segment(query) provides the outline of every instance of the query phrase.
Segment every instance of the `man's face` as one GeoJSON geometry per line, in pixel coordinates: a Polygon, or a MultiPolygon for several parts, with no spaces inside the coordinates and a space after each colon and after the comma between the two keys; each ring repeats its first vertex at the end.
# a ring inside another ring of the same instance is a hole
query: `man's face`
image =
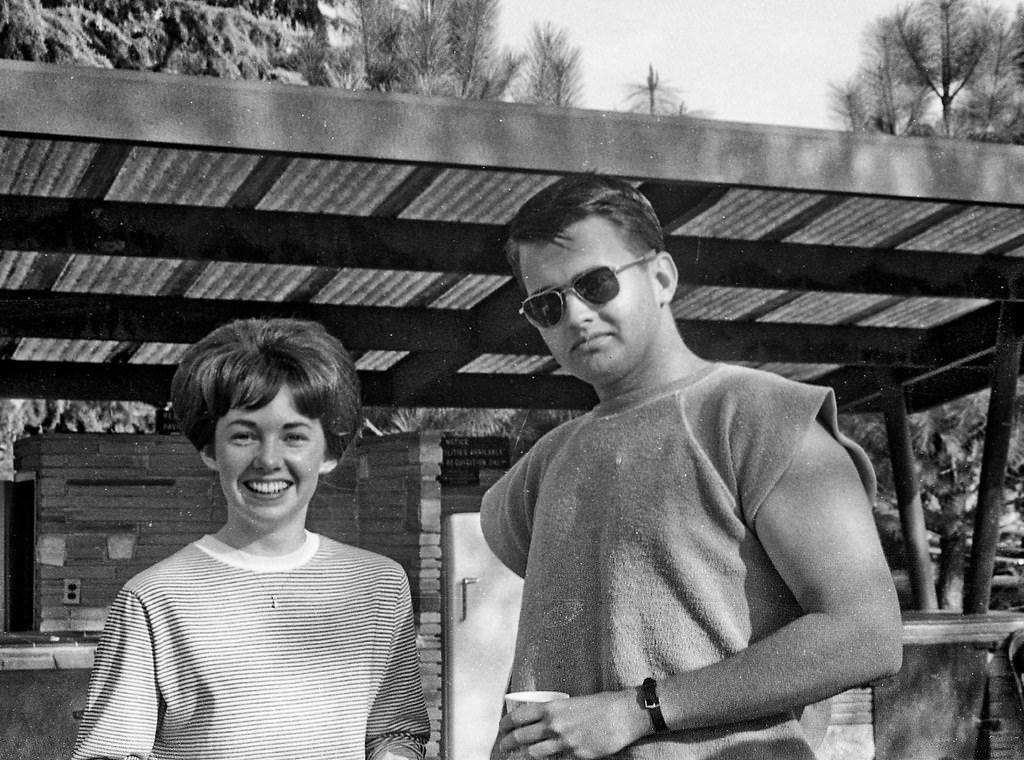
{"type": "MultiPolygon", "coordinates": [[[[571,290],[564,291],[564,313],[560,322],[550,327],[538,328],[552,354],[564,369],[594,387],[600,398],[609,398],[650,383],[649,373],[653,365],[650,354],[659,333],[661,284],[652,273],[667,255],[663,253],[650,263],[627,267],[618,273],[619,293],[602,306],[588,303],[571,290]]],[[[555,242],[524,243],[520,247],[520,266],[524,285],[529,296],[550,289],[563,289],[579,275],[602,266],[615,269],[635,261],[639,257],[628,245],[616,226],[602,217],[589,217],[569,226],[555,242]]]]}

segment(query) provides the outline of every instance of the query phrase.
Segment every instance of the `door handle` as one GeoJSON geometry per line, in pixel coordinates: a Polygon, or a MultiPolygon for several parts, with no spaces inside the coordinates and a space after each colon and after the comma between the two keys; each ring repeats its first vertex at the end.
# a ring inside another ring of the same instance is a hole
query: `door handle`
{"type": "Polygon", "coordinates": [[[465,621],[468,616],[468,587],[479,582],[479,579],[474,577],[465,577],[460,580],[461,594],[461,616],[460,621],[465,621]]]}

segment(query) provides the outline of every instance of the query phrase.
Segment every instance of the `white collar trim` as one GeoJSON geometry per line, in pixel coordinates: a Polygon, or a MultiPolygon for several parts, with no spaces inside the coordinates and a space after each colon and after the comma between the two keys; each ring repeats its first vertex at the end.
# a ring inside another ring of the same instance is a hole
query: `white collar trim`
{"type": "Polygon", "coordinates": [[[319,535],[306,530],[304,543],[296,550],[285,555],[273,556],[258,555],[233,548],[211,535],[205,535],[194,543],[196,547],[214,559],[234,567],[256,573],[287,572],[295,569],[309,562],[319,549],[320,543],[319,535]]]}

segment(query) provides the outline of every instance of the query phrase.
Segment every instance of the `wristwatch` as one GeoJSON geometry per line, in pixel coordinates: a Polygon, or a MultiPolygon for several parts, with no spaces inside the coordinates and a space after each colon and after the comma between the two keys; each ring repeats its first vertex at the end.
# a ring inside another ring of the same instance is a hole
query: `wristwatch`
{"type": "Polygon", "coordinates": [[[663,716],[660,703],[657,692],[657,683],[655,679],[648,677],[643,682],[641,686],[640,699],[642,707],[648,712],[655,732],[665,732],[669,730],[663,716]]]}

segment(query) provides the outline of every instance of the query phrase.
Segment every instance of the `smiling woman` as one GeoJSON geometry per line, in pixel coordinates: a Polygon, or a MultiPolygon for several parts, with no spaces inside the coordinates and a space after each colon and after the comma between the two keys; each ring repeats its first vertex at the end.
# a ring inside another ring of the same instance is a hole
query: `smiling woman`
{"type": "Polygon", "coordinates": [[[317,323],[293,320],[242,320],[222,326],[190,348],[175,373],[171,395],[183,429],[208,467],[217,472],[227,503],[226,525],[131,579],[115,598],[97,649],[88,698],[73,756],[77,760],[115,757],[297,759],[331,756],[344,760],[421,758],[429,730],[421,683],[408,581],[394,561],[305,531],[306,514],[320,475],[333,470],[353,439],[360,416],[359,391],[352,360],[342,345],[317,323]]]}

